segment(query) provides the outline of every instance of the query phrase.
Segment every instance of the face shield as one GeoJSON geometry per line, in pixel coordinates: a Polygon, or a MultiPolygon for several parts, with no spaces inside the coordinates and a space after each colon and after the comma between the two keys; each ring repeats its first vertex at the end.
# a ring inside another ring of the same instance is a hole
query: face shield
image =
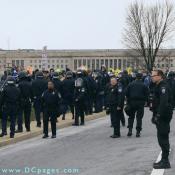
{"type": "Polygon", "coordinates": [[[79,87],[79,88],[83,86],[83,79],[81,78],[77,78],[79,79],[75,80],[75,87],[79,87]]]}

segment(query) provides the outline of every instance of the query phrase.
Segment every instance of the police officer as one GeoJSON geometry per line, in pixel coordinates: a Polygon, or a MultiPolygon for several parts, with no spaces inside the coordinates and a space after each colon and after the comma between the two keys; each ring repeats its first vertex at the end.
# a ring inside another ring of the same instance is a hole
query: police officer
{"type": "Polygon", "coordinates": [[[160,70],[154,70],[152,73],[152,80],[156,85],[154,89],[153,104],[152,103],[153,116],[152,121],[156,126],[157,130],[157,134],[158,142],[162,150],[162,156],[161,160],[157,163],[154,163],[153,167],[156,169],[163,169],[170,168],[170,163],[168,158],[169,156],[169,152],[170,146],[169,142],[170,122],[172,118],[173,110],[172,102],[173,102],[171,89],[170,88],[165,80],[163,80],[164,76],[163,72],[160,70]]]}
{"type": "Polygon", "coordinates": [[[140,132],[142,129],[142,119],[144,115],[144,106],[146,101],[148,97],[148,89],[144,84],[142,80],[142,75],[141,73],[137,73],[136,76],[136,80],[129,84],[126,90],[126,94],[127,102],[130,107],[130,112],[128,120],[128,129],[129,127],[128,135],[129,137],[133,135],[132,134],[133,125],[135,117],[136,117],[137,123],[136,128],[137,132],[136,133],[136,137],[140,137],[140,132]]]}
{"type": "Polygon", "coordinates": [[[97,71],[95,76],[94,77],[96,90],[95,99],[95,113],[102,112],[103,110],[104,100],[105,94],[105,90],[104,86],[105,88],[103,76],[101,73],[102,72],[97,71]]]}
{"type": "MultiPolygon", "coordinates": [[[[75,80],[74,80],[72,71],[68,71],[67,73],[66,71],[66,76],[65,78],[62,82],[62,94],[64,106],[66,106],[66,109],[68,109],[68,107],[69,107],[72,114],[72,119],[74,119],[74,101],[73,97],[74,99],[75,80]]],[[[63,118],[61,119],[65,120],[65,114],[63,114],[63,118]]]]}
{"type": "Polygon", "coordinates": [[[48,88],[42,95],[42,105],[44,114],[43,117],[43,131],[44,135],[43,138],[45,138],[49,137],[48,134],[48,124],[50,120],[51,122],[52,138],[56,138],[56,122],[58,113],[58,109],[60,102],[61,98],[60,94],[56,91],[54,87],[54,83],[51,81],[49,81],[48,84],[48,88]]]}
{"type": "Polygon", "coordinates": [[[26,131],[29,132],[30,130],[30,123],[31,109],[32,93],[31,83],[29,82],[28,77],[26,72],[20,72],[18,78],[19,76],[19,82],[18,86],[20,90],[21,94],[21,103],[18,115],[17,121],[18,125],[18,130],[17,128],[16,133],[23,132],[23,125],[22,127],[23,121],[23,114],[24,112],[25,125],[26,131]]]}
{"type": "Polygon", "coordinates": [[[4,137],[2,136],[7,135],[7,122],[9,116],[10,118],[10,138],[14,138],[15,132],[15,123],[16,117],[18,113],[20,102],[20,91],[15,85],[15,81],[13,77],[11,76],[10,75],[7,79],[7,85],[4,89],[1,96],[0,105],[1,106],[3,110],[2,119],[2,134],[1,132],[0,137],[4,137]]]}
{"type": "Polygon", "coordinates": [[[82,77],[82,71],[78,70],[77,73],[77,79],[75,81],[74,99],[75,107],[75,124],[74,122],[73,126],[79,126],[79,117],[81,118],[81,122],[80,125],[84,125],[84,121],[85,105],[85,99],[87,90],[86,89],[85,83],[82,77]]]}
{"type": "Polygon", "coordinates": [[[108,96],[107,101],[107,109],[106,107],[107,113],[110,113],[111,117],[111,122],[114,129],[114,131],[113,135],[109,136],[112,138],[119,138],[120,136],[120,123],[122,112],[123,102],[124,98],[123,97],[123,93],[122,86],[119,86],[117,83],[117,79],[114,77],[112,77],[110,81],[110,86],[108,92],[110,94],[106,95],[108,96]]]}
{"type": "Polygon", "coordinates": [[[32,89],[34,104],[35,115],[37,123],[37,127],[41,127],[41,117],[40,115],[42,111],[41,106],[41,98],[42,94],[47,88],[47,80],[44,79],[43,73],[39,71],[39,72],[36,73],[36,78],[32,83],[32,89]]]}

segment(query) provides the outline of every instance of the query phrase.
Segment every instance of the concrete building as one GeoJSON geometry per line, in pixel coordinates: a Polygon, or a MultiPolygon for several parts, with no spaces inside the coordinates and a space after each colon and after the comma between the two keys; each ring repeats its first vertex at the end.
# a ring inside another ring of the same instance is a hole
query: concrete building
{"type": "MultiPolygon", "coordinates": [[[[42,70],[43,69],[48,70],[51,68],[57,69],[58,68],[62,69],[66,69],[66,66],[72,70],[77,70],[77,68],[83,65],[90,69],[99,69],[102,65],[106,65],[107,68],[120,69],[122,70],[128,68],[126,67],[131,67],[135,69],[143,69],[145,66],[143,59],[133,52],[129,50],[119,49],[113,50],[115,49],[105,50],[47,50],[47,47],[44,47],[43,50],[34,50],[30,49],[18,50],[0,50],[0,71],[1,73],[5,70],[11,67],[16,66],[22,69],[26,69],[29,65],[34,69],[32,70],[38,69],[42,70]]],[[[155,67],[166,69],[175,69],[175,49],[173,50],[161,50],[158,55],[155,63],[155,67]]]]}

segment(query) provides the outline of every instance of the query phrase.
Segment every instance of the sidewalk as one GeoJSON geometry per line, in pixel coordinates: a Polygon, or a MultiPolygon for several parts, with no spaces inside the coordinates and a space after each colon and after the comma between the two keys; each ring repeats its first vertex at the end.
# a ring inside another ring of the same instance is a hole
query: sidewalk
{"type": "MultiPolygon", "coordinates": [[[[9,132],[9,128],[7,129],[8,135],[1,138],[0,139],[0,147],[8,145],[22,141],[28,139],[35,137],[39,135],[43,134],[43,130],[42,126],[41,128],[36,127],[36,121],[32,121],[31,124],[31,132],[26,132],[25,130],[25,126],[23,126],[24,130],[23,128],[24,132],[22,133],[17,133],[15,134],[15,138],[11,139],[9,136],[10,130],[9,132]]],[[[64,128],[70,126],[71,126],[74,121],[73,119],[72,121],[72,116],[69,112],[67,115],[66,113],[66,120],[62,120],[62,117],[58,118],[57,128],[64,128]]],[[[85,116],[85,121],[93,120],[99,118],[107,116],[105,112],[101,112],[96,114],[96,113],[92,115],[85,116]]],[[[49,125],[49,131],[50,129],[50,123],[49,125]]],[[[59,133],[58,136],[59,138],[59,133]]]]}

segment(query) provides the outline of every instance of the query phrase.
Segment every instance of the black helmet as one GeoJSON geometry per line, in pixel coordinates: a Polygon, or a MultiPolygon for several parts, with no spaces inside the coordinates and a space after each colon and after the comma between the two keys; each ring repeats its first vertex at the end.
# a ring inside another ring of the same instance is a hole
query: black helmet
{"type": "Polygon", "coordinates": [[[52,75],[53,80],[54,79],[58,79],[59,77],[59,73],[58,72],[54,72],[52,75]]]}
{"type": "Polygon", "coordinates": [[[143,77],[142,73],[137,73],[136,76],[137,79],[142,79],[142,75],[143,77]]]}
{"type": "Polygon", "coordinates": [[[83,71],[81,70],[77,70],[76,75],[77,73],[77,77],[82,77],[83,75],[83,71]]]}
{"type": "Polygon", "coordinates": [[[174,77],[175,75],[175,73],[172,71],[170,71],[167,75],[167,76],[169,79],[174,77]]]}
{"type": "Polygon", "coordinates": [[[73,75],[72,71],[68,71],[67,73],[66,71],[66,78],[72,78],[73,76],[73,75]]]}
{"type": "Polygon", "coordinates": [[[43,78],[44,77],[43,72],[40,71],[36,73],[36,77],[39,78],[43,78]]]}
{"type": "Polygon", "coordinates": [[[14,85],[15,84],[15,80],[14,80],[13,76],[8,76],[7,80],[7,84],[10,85],[14,85]]]}
{"type": "Polygon", "coordinates": [[[20,72],[18,76],[20,78],[18,79],[23,79],[27,77],[27,73],[25,72],[20,72]]]}

